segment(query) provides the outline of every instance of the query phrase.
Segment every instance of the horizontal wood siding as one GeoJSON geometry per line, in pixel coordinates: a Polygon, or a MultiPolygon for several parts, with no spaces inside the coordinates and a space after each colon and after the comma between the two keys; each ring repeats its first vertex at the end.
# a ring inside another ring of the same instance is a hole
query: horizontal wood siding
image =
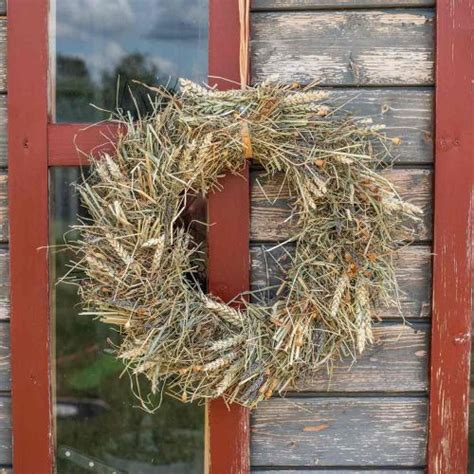
{"type": "MultiPolygon", "coordinates": [[[[430,317],[431,303],[431,246],[411,246],[400,251],[395,257],[396,273],[400,288],[401,315],[397,308],[378,306],[376,317],[384,319],[397,319],[404,318],[408,320],[426,319],[430,317]]],[[[294,247],[290,245],[282,246],[272,250],[272,244],[253,244],[251,250],[252,265],[251,270],[252,289],[255,293],[255,298],[263,298],[269,301],[275,298],[277,288],[284,277],[284,271],[290,263],[289,254],[293,253],[294,247]]]]}
{"type": "MultiPolygon", "coordinates": [[[[300,82],[304,84],[317,80],[330,91],[332,98],[356,118],[371,118],[374,124],[383,125],[388,136],[401,138],[401,144],[391,148],[389,159],[396,167],[382,171],[407,200],[424,208],[422,222],[415,228],[415,244],[401,250],[394,261],[401,290],[401,313],[395,308],[379,308],[377,315],[383,321],[375,324],[376,343],[354,365],[350,359],[336,363],[330,379],[323,371],[306,381],[285,399],[275,398],[258,406],[252,417],[252,464],[256,472],[294,474],[311,471],[322,473],[336,472],[347,473],[422,473],[426,462],[428,366],[431,306],[433,114],[433,11],[434,0],[254,0],[252,4],[252,81],[257,82],[275,74],[286,83],[300,82]]],[[[291,238],[296,230],[290,220],[290,194],[279,176],[267,178],[256,168],[251,174],[251,282],[257,296],[271,302],[295,246],[290,244],[274,249],[275,243],[291,238]]]]}
{"type": "Polygon", "coordinates": [[[427,390],[427,367],[429,350],[429,326],[420,324],[402,326],[398,324],[377,324],[374,330],[375,343],[363,355],[358,362],[351,367],[352,360],[342,361],[335,364],[330,378],[323,372],[304,382],[298,387],[298,391],[309,392],[346,392],[350,393],[367,392],[389,392],[394,393],[418,391],[422,392],[427,390]]]}
{"type": "MultiPolygon", "coordinates": [[[[339,474],[423,474],[425,470],[419,469],[397,469],[383,470],[375,469],[377,470],[343,469],[338,469],[336,472],[339,474]]],[[[311,474],[312,471],[315,474],[334,474],[335,472],[332,468],[331,470],[319,469],[315,470],[299,469],[281,469],[273,470],[263,468],[265,469],[256,469],[252,470],[252,473],[265,474],[311,474]]],[[[0,470],[0,474],[3,474],[0,470]]]]}
{"type": "Polygon", "coordinates": [[[9,323],[4,321],[0,321],[0,392],[7,392],[11,390],[10,356],[10,327],[9,323]]]}
{"type": "MultiPolygon", "coordinates": [[[[338,88],[330,90],[331,97],[338,106],[342,105],[344,110],[353,115],[355,119],[359,118],[370,119],[376,124],[385,127],[382,131],[391,137],[398,137],[402,140],[400,145],[391,147],[390,152],[391,156],[387,156],[387,160],[398,165],[407,164],[427,164],[433,162],[433,140],[432,135],[433,123],[433,91],[431,87],[421,88],[338,88]]],[[[381,148],[380,143],[376,142],[373,146],[377,152],[386,153],[381,148]]]]}
{"type": "Polygon", "coordinates": [[[434,6],[435,0],[252,0],[251,7],[253,11],[268,10],[301,10],[324,9],[351,8],[382,8],[405,7],[425,7],[434,6]]]}
{"type": "Polygon", "coordinates": [[[7,167],[7,96],[0,93],[0,168],[7,167]]]}
{"type": "MultiPolygon", "coordinates": [[[[5,11],[5,2],[0,0],[0,93],[4,93],[6,90],[6,80],[7,76],[6,67],[6,56],[7,26],[7,22],[3,12],[5,11]]],[[[4,133],[6,136],[6,130],[4,133]]]]}
{"type": "Polygon", "coordinates": [[[336,467],[349,466],[422,466],[425,462],[427,406],[426,397],[323,397],[307,398],[296,397],[284,399],[275,398],[261,404],[252,416],[252,466],[332,466],[336,467]]]}
{"type": "Polygon", "coordinates": [[[372,10],[254,13],[252,17],[252,80],[260,80],[277,73],[281,80],[289,82],[298,81],[305,83],[318,80],[324,85],[433,85],[433,24],[434,14],[431,9],[419,10],[372,10]]]}
{"type": "Polygon", "coordinates": [[[12,447],[11,424],[11,400],[9,396],[0,396],[0,464],[6,467],[12,463],[12,447]]]}
{"type": "MultiPolygon", "coordinates": [[[[251,239],[261,241],[283,241],[294,235],[295,229],[288,217],[290,216],[290,207],[288,201],[290,194],[288,187],[282,185],[282,176],[278,175],[271,178],[267,178],[256,170],[251,176],[251,239]]],[[[420,169],[393,169],[382,172],[396,187],[402,196],[410,202],[419,206],[423,209],[422,222],[418,225],[410,225],[415,232],[415,239],[423,241],[431,239],[432,233],[432,170],[420,169]]]]}

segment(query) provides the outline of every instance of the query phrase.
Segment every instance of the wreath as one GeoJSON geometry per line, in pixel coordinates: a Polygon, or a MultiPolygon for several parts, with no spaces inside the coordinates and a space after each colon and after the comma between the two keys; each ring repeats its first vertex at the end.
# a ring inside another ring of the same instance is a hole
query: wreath
{"type": "MultiPolygon", "coordinates": [[[[392,259],[401,242],[400,230],[407,227],[407,220],[419,221],[419,208],[402,200],[391,184],[378,172],[390,144],[400,140],[387,138],[368,120],[357,121],[341,113],[341,104],[334,103],[329,93],[311,86],[303,88],[266,82],[240,90],[218,91],[182,79],[179,92],[172,93],[163,88],[153,88],[153,112],[136,120],[117,111],[113,119],[120,124],[114,155],[91,156],[91,174],[77,187],[89,215],[76,226],[82,236],[75,245],[76,267],[84,271],[78,287],[87,314],[94,314],[102,321],[119,326],[122,341],[114,350],[132,376],[145,375],[152,394],[165,391],[186,402],[209,400],[217,397],[251,407],[276,392],[282,394],[322,368],[330,369],[334,362],[349,355],[355,358],[373,340],[372,323],[375,303],[397,304],[397,290],[392,259]],[[187,222],[185,216],[189,203],[220,188],[219,179],[224,173],[239,173],[248,156],[270,177],[280,172],[291,193],[291,218],[297,229],[291,239],[295,250],[287,253],[292,262],[278,289],[276,301],[265,302],[242,296],[228,303],[207,294],[198,276],[205,262],[206,250],[193,230],[213,223],[187,222]],[[383,145],[374,147],[374,140],[383,145]]],[[[139,394],[146,407],[152,401],[148,395],[139,394]]]]}

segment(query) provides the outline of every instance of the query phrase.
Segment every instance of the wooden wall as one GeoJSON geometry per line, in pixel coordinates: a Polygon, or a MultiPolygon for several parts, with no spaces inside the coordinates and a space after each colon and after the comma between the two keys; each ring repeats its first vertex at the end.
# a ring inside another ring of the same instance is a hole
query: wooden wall
{"type": "MultiPolygon", "coordinates": [[[[424,211],[423,223],[416,231],[416,242],[401,252],[397,262],[397,271],[402,291],[402,315],[394,308],[379,308],[380,322],[376,323],[376,343],[349,372],[350,361],[340,363],[330,381],[323,373],[284,399],[274,398],[261,404],[251,417],[251,461],[254,472],[295,474],[310,471],[325,472],[422,472],[426,464],[428,365],[430,325],[432,202],[433,34],[434,8],[431,0],[253,0],[251,53],[253,82],[277,73],[282,81],[306,83],[317,79],[343,102],[350,99],[348,109],[357,116],[371,116],[376,123],[385,124],[388,134],[401,137],[403,143],[397,148],[394,168],[385,172],[406,198],[422,207],[424,211]]],[[[288,259],[283,249],[268,251],[273,245],[288,238],[294,230],[288,218],[287,195],[280,193],[280,182],[263,180],[258,170],[252,170],[251,250],[252,254],[252,288],[261,289],[276,283],[288,259]]]]}
{"type": "MultiPolygon", "coordinates": [[[[345,364],[336,369],[331,381],[319,376],[286,399],[275,398],[261,405],[252,416],[252,470],[264,473],[297,474],[309,469],[319,472],[385,473],[422,472],[425,464],[427,401],[427,363],[429,350],[431,275],[431,215],[433,60],[433,0],[254,0],[252,18],[252,70],[254,82],[279,72],[281,79],[292,82],[319,79],[322,85],[334,87],[333,93],[342,98],[352,98],[349,107],[356,115],[370,115],[376,122],[385,124],[389,132],[402,138],[394,170],[387,172],[405,195],[425,209],[424,225],[417,231],[417,241],[399,255],[398,273],[404,293],[402,303],[406,324],[393,308],[380,309],[381,322],[376,327],[377,343],[350,372],[345,364]]],[[[9,309],[6,124],[6,5],[0,0],[0,468],[11,466],[9,339],[9,309]]],[[[291,224],[283,223],[288,211],[284,196],[271,205],[264,196],[276,195],[278,183],[259,182],[259,172],[252,171],[252,218],[251,225],[252,287],[266,287],[268,270],[277,279],[276,261],[285,265],[284,252],[267,252],[268,248],[291,234],[291,224]]]]}
{"type": "Polygon", "coordinates": [[[11,395],[11,386],[9,360],[9,319],[10,315],[9,308],[9,257],[8,242],[9,238],[8,223],[7,188],[8,169],[7,164],[7,102],[6,79],[6,27],[7,23],[6,12],[6,0],[0,0],[0,7],[0,473],[9,471],[11,464],[11,448],[12,444],[11,433],[10,405],[11,395]]]}

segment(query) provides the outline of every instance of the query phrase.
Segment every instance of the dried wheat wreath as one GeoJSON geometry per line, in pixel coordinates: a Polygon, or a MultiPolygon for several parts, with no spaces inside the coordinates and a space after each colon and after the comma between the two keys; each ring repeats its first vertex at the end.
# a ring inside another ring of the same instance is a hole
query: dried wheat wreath
{"type": "MultiPolygon", "coordinates": [[[[374,303],[397,304],[397,287],[391,262],[407,220],[418,220],[419,208],[402,201],[393,186],[376,171],[383,157],[373,151],[374,139],[384,146],[389,142],[369,120],[356,122],[340,114],[328,93],[311,87],[300,89],[268,82],[240,90],[220,92],[183,80],[178,94],[155,88],[154,113],[137,121],[119,114],[114,118],[122,125],[114,156],[91,157],[92,176],[78,187],[90,216],[78,226],[82,236],[76,247],[77,265],[86,274],[79,287],[86,312],[118,326],[123,337],[116,353],[132,374],[145,374],[153,393],[164,390],[186,402],[220,397],[251,407],[276,392],[282,393],[321,368],[328,368],[341,357],[360,353],[372,339],[371,322],[374,303]],[[281,172],[291,192],[292,219],[296,229],[292,239],[291,265],[277,292],[279,300],[268,303],[240,301],[239,310],[202,292],[195,276],[205,253],[181,218],[189,201],[197,194],[207,195],[219,186],[218,178],[226,172],[237,173],[248,155],[270,175],[281,172]]],[[[149,401],[146,395],[141,395],[146,405],[149,401]]]]}

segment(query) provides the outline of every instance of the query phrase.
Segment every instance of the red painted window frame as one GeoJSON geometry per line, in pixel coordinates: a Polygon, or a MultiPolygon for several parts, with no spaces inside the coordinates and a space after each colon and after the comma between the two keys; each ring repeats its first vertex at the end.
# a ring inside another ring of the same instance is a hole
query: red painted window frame
{"type": "Polygon", "coordinates": [[[428,473],[433,474],[466,473],[468,464],[468,437],[471,340],[473,252],[474,168],[474,2],[470,0],[437,0],[436,96],[435,133],[434,231],[433,294],[428,455],[428,473]]]}
{"type": "MultiPolygon", "coordinates": [[[[8,113],[10,230],[11,319],[13,464],[16,474],[52,473],[54,468],[52,399],[51,395],[49,283],[47,250],[49,231],[48,168],[54,166],[77,166],[86,162],[76,151],[74,138],[78,132],[79,147],[86,152],[107,147],[105,136],[113,136],[114,128],[107,124],[81,131],[85,124],[51,124],[48,104],[50,100],[49,63],[51,59],[48,34],[49,0],[9,1],[8,10],[8,113]]],[[[223,179],[224,190],[209,198],[209,219],[214,223],[209,232],[209,286],[212,293],[226,301],[249,289],[249,203],[248,170],[246,165],[242,171],[242,177],[228,176],[223,179]]],[[[209,404],[206,415],[206,471],[215,474],[245,474],[249,472],[249,412],[238,405],[228,409],[220,399],[209,404]]],[[[239,17],[237,0],[209,0],[209,81],[221,88],[229,88],[232,83],[215,77],[239,81],[239,17]]]]}

